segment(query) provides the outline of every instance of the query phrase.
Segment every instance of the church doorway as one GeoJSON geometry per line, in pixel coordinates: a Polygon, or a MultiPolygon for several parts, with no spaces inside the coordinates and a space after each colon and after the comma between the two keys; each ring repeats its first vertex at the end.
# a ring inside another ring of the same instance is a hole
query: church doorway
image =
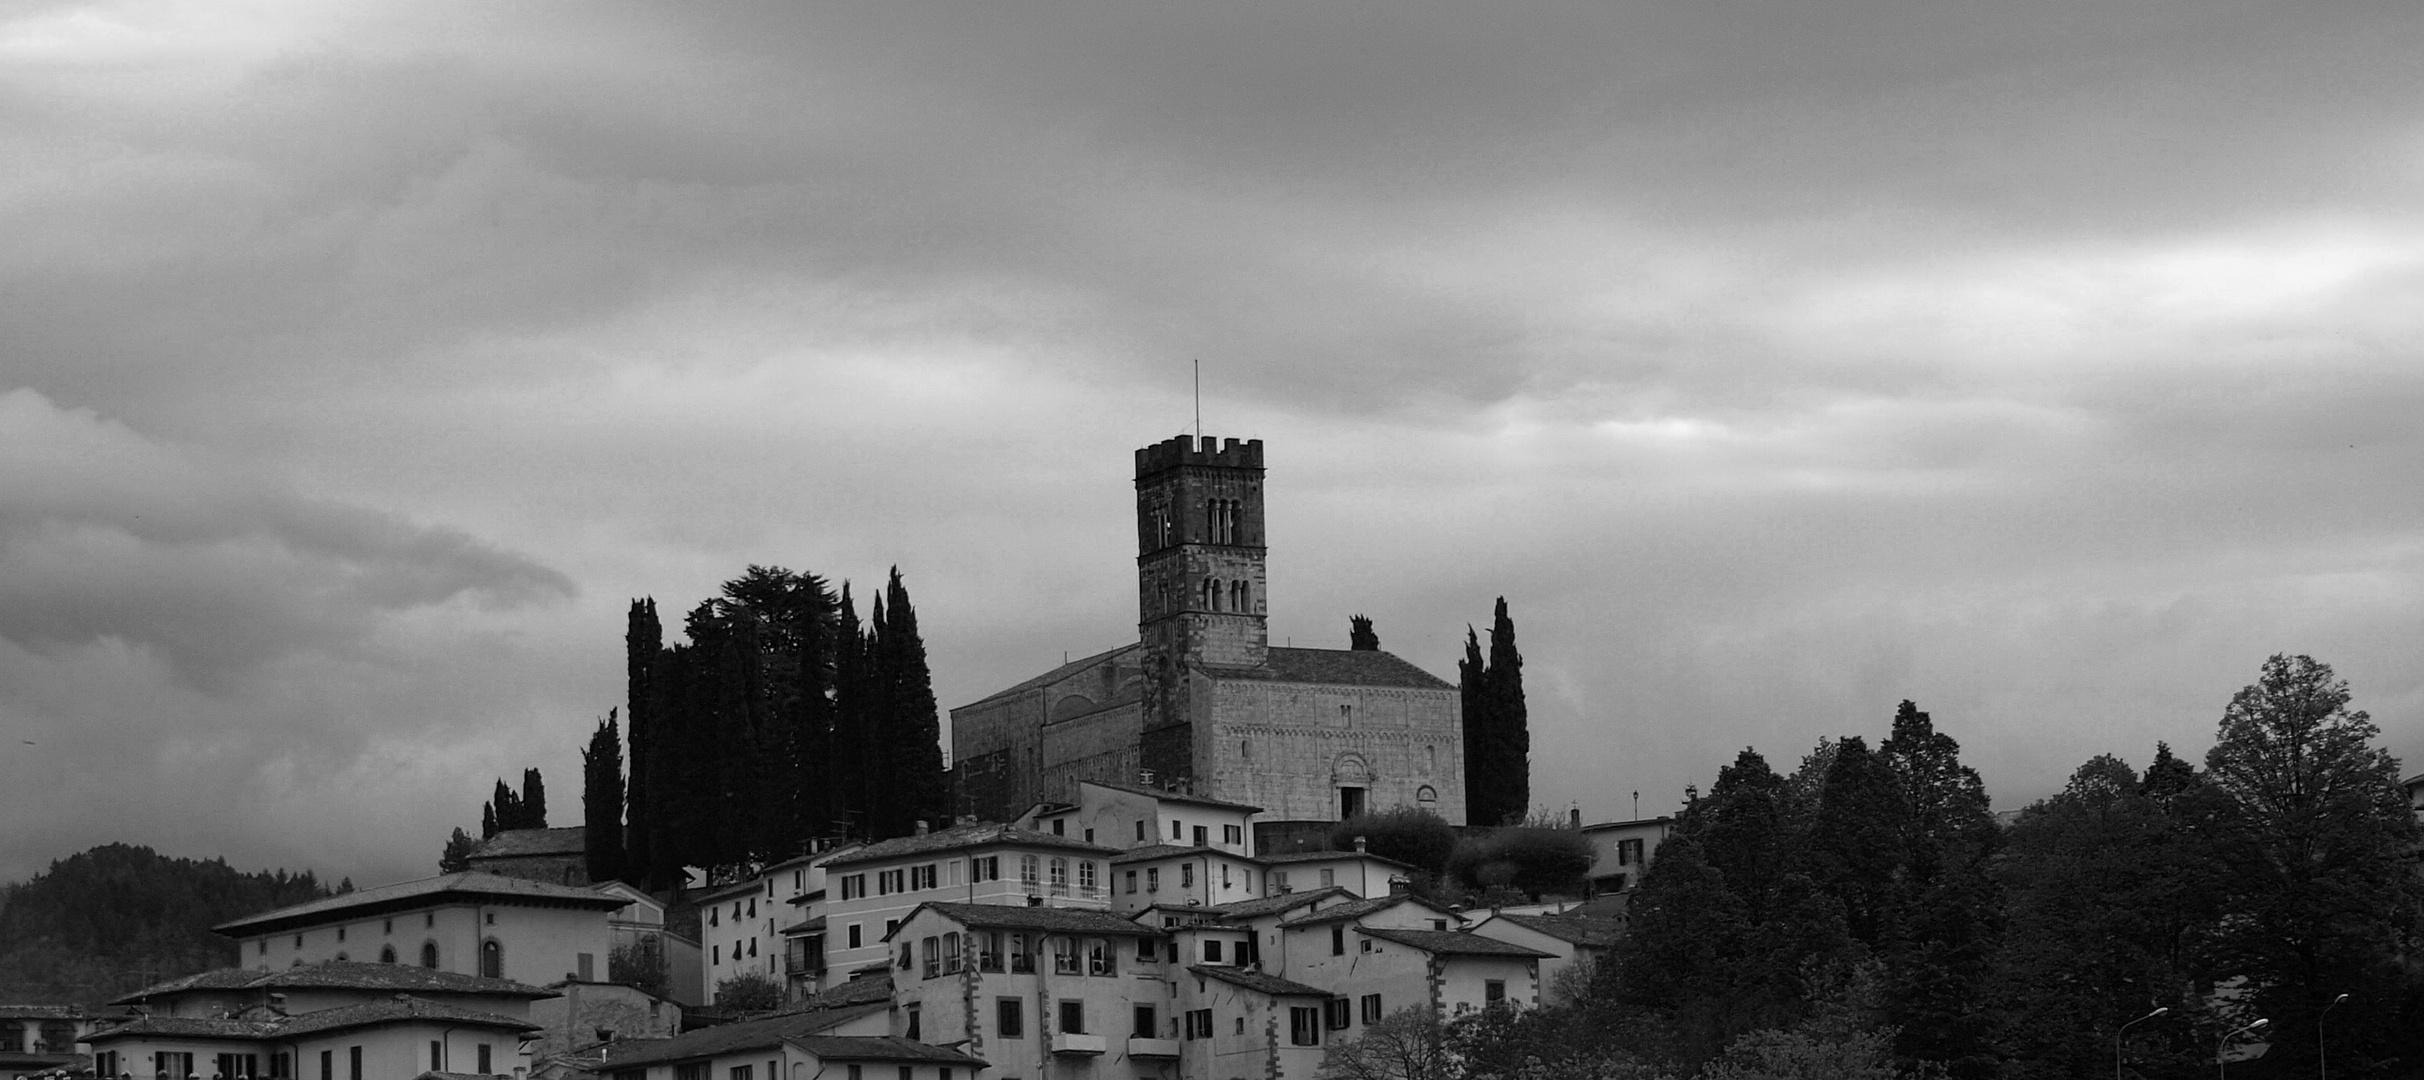
{"type": "Polygon", "coordinates": [[[1366,808],[1365,796],[1366,792],[1365,788],[1349,786],[1340,788],[1340,820],[1351,819],[1364,813],[1366,808]]]}

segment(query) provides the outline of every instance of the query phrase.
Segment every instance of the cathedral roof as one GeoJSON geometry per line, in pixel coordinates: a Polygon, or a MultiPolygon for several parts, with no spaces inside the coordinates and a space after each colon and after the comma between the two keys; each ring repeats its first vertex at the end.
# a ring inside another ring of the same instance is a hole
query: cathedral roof
{"type": "Polygon", "coordinates": [[[981,704],[1052,684],[1122,653],[1136,651],[1142,647],[1138,644],[1128,644],[1067,662],[1044,673],[979,699],[969,705],[981,704]]]}
{"type": "Polygon", "coordinates": [[[1215,674],[1228,678],[1248,678],[1297,683],[1452,690],[1456,687],[1392,653],[1376,650],[1342,650],[1272,647],[1267,650],[1267,664],[1260,668],[1217,668],[1215,674]]]}

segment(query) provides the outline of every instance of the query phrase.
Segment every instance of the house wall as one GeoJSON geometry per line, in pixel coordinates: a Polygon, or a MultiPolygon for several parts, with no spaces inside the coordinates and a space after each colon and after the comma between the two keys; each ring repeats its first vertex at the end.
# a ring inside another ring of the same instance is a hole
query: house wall
{"type": "Polygon", "coordinates": [[[1108,852],[1086,855],[1066,849],[990,844],[958,851],[930,852],[888,860],[847,863],[829,868],[823,912],[827,921],[826,955],[829,969],[842,975],[861,967],[886,961],[882,938],[888,931],[887,922],[903,919],[919,904],[931,901],[1025,905],[1029,896],[1040,896],[1048,906],[1100,910],[1110,908],[1108,852]],[[930,865],[936,866],[937,888],[878,895],[882,871],[930,865]],[[999,857],[1001,878],[982,882],[972,881],[971,859],[999,857]],[[1053,858],[1068,859],[1070,881],[1066,889],[1055,889],[1049,878],[1053,858]],[[843,901],[844,880],[864,876],[868,895],[843,901]],[[1022,880],[1022,856],[1035,857],[1036,881],[1022,880]],[[1081,885],[1084,863],[1093,864],[1096,884],[1090,893],[1081,885]],[[849,943],[849,927],[859,926],[861,944],[854,949],[849,943]]]}
{"type": "Polygon", "coordinates": [[[1582,834],[1592,847],[1594,860],[1587,877],[1596,893],[1628,892],[1637,887],[1649,863],[1654,860],[1657,849],[1674,824],[1672,818],[1656,818],[1637,821],[1610,823],[1583,827],[1582,834]],[[1641,840],[1642,859],[1636,863],[1622,856],[1621,843],[1625,840],[1641,840]],[[1617,887],[1613,882],[1621,874],[1623,884],[1617,887]]]}
{"type": "MultiPolygon", "coordinates": [[[[916,1006],[920,1041],[954,1047],[990,1062],[996,1075],[1056,1080],[1067,1078],[1152,1075],[1167,1058],[1129,1057],[1134,1004],[1154,1005],[1157,1032],[1173,1033],[1171,966],[1167,960],[1138,961],[1136,936],[1106,940],[1119,958],[1115,975],[1055,974],[1051,959],[1052,943],[1068,935],[1038,934],[1038,962],[1034,974],[977,971],[974,951],[964,944],[961,970],[925,977],[922,962],[908,970],[895,970],[891,1034],[907,1036],[909,1007],[916,1006]],[[1050,1051],[1062,1001],[1082,1002],[1086,1034],[1104,1036],[1106,1051],[1098,1056],[1057,1055],[1050,1051]],[[1010,997],[1022,1003],[1023,1036],[1005,1038],[997,1027],[997,1002],[1010,997]]],[[[902,927],[896,939],[919,942],[948,933],[983,934],[937,912],[927,910],[902,927]]]]}
{"type": "Polygon", "coordinates": [[[1494,916],[1473,927],[1473,933],[1553,954],[1551,958],[1537,961],[1537,977],[1543,1002],[1549,1004],[1571,1004],[1570,1000],[1557,993],[1563,973],[1581,963],[1588,963],[1587,952],[1570,942],[1494,916]]]}
{"type": "Polygon", "coordinates": [[[1273,1077],[1283,1080],[1308,1080],[1316,1075],[1328,1044],[1349,1034],[1322,1031],[1320,1045],[1300,1047],[1292,1044],[1288,1008],[1321,1006],[1321,998],[1275,998],[1227,983],[1181,973],[1177,1006],[1182,1022],[1186,1010],[1210,1009],[1213,1033],[1207,1038],[1181,1040],[1181,1076],[1209,1080],[1246,1080],[1273,1077]]]}
{"type": "Polygon", "coordinates": [[[265,971],[341,959],[368,962],[380,961],[382,947],[394,947],[397,964],[418,965],[424,942],[436,942],[439,954],[438,970],[467,975],[480,975],[480,945],[491,937],[501,944],[501,976],[539,986],[580,973],[580,956],[589,955],[594,977],[602,977],[610,940],[606,912],[505,903],[452,903],[408,910],[389,916],[350,919],[339,913],[308,929],[244,937],[239,940],[240,963],[265,971]]]}
{"type": "Polygon", "coordinates": [[[1451,1017],[1483,1007],[1486,1002],[1486,981],[1499,980],[1505,982],[1506,1000],[1520,1007],[1537,1007],[1540,1003],[1540,986],[1536,962],[1526,958],[1470,956],[1440,957],[1439,968],[1439,1004],[1443,1014],[1451,1017]]]}
{"type": "Polygon", "coordinates": [[[1219,799],[1261,807],[1263,820],[1339,820],[1343,787],[1363,787],[1366,808],[1377,812],[1407,805],[1430,809],[1452,824],[1464,824],[1460,698],[1453,688],[1368,687],[1203,677],[1210,685],[1210,717],[1198,720],[1198,769],[1209,770],[1210,788],[1197,788],[1219,799]]]}
{"type": "Polygon", "coordinates": [[[1280,893],[1306,891],[1335,886],[1344,888],[1364,899],[1389,894],[1392,879],[1405,871],[1388,863],[1358,856],[1350,852],[1341,852],[1336,859],[1295,860],[1271,866],[1264,874],[1266,891],[1280,893]]]}
{"type": "Polygon", "coordinates": [[[1382,997],[1383,1015],[1410,1006],[1430,1004],[1433,1000],[1429,954],[1414,948],[1359,935],[1350,926],[1344,955],[1332,954],[1329,924],[1283,930],[1284,970],[1272,972],[1288,979],[1359,1000],[1362,996],[1377,993],[1382,997]]]}
{"type": "Polygon", "coordinates": [[[746,974],[768,978],[780,986],[783,982],[781,924],[798,918],[795,908],[774,898],[774,878],[763,875],[746,883],[747,889],[726,889],[701,900],[700,923],[702,961],[699,999],[712,1005],[718,985],[746,974]]]}
{"type": "Polygon", "coordinates": [[[1183,905],[1190,901],[1209,906],[1260,896],[1261,866],[1246,857],[1205,849],[1192,853],[1114,865],[1112,909],[1128,915],[1155,904],[1183,905]],[[1193,883],[1188,885],[1191,868],[1193,883]]]}
{"type": "Polygon", "coordinates": [[[669,1037],[680,1032],[682,1011],[679,1005],[653,997],[638,989],[613,983],[575,982],[559,986],[560,996],[528,1003],[529,1022],[543,1025],[529,1051],[534,1061],[598,1042],[599,1029],[613,1030],[615,1039],[669,1037]]]}

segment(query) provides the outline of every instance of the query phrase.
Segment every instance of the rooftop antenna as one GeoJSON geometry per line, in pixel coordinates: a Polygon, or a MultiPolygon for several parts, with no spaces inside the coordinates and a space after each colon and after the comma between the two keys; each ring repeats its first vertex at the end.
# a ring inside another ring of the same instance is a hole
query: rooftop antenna
{"type": "Polygon", "coordinates": [[[1640,820],[1639,809],[1639,792],[1635,790],[1632,794],[1633,808],[1633,819],[1637,821],[1640,820]]]}
{"type": "Polygon", "coordinates": [[[1200,358],[1192,360],[1194,375],[1194,402],[1195,432],[1196,438],[1200,443],[1202,426],[1201,413],[1201,397],[1200,358]]]}

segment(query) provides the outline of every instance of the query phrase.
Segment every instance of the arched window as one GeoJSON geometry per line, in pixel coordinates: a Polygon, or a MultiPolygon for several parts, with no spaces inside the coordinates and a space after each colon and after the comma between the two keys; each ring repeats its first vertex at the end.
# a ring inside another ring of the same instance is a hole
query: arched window
{"type": "Polygon", "coordinates": [[[420,966],[429,969],[435,969],[439,967],[439,947],[434,941],[425,941],[420,951],[420,966]]]}
{"type": "Polygon", "coordinates": [[[1431,785],[1423,785],[1418,788],[1416,795],[1417,802],[1426,808],[1437,802],[1438,796],[1436,791],[1431,785]]]}
{"type": "Polygon", "coordinates": [[[379,958],[379,962],[385,964],[395,964],[397,960],[397,955],[393,945],[387,945],[382,947],[379,958]]]}
{"type": "Polygon", "coordinates": [[[494,938],[483,940],[480,949],[480,975],[490,978],[502,978],[501,945],[494,938]]]}
{"type": "Polygon", "coordinates": [[[1206,609],[1211,607],[1213,591],[1213,581],[1208,577],[1203,580],[1199,589],[1199,607],[1206,609]]]}

